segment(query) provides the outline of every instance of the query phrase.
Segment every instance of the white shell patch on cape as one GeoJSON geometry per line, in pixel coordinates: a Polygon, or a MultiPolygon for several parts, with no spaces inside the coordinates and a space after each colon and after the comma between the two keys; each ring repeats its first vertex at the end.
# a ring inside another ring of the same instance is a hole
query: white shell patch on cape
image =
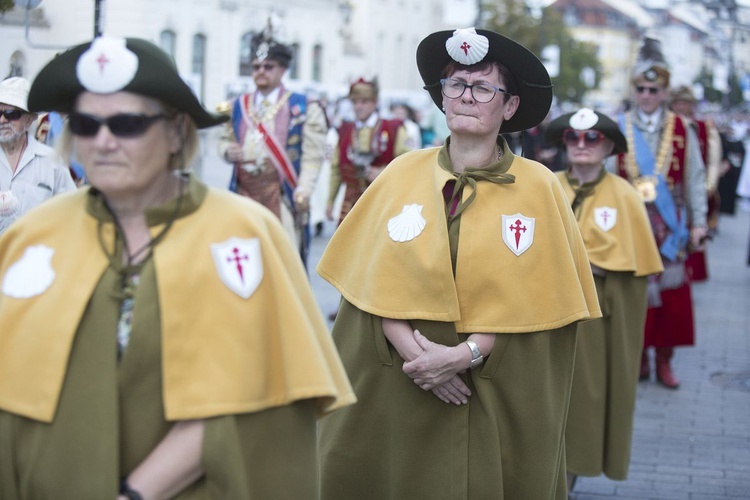
{"type": "Polygon", "coordinates": [[[125,38],[99,37],[94,40],[89,48],[79,58],[76,65],[76,75],[81,85],[89,91],[96,93],[113,93],[121,90],[133,80],[138,70],[139,62],[137,55],[126,47],[126,42],[125,38]]]}
{"type": "Polygon", "coordinates": [[[517,256],[519,256],[531,247],[534,239],[535,219],[521,215],[519,212],[513,215],[502,215],[502,234],[503,240],[507,247],[517,256]]]}
{"type": "Polygon", "coordinates": [[[7,191],[0,191],[0,216],[7,217],[14,214],[18,210],[20,203],[17,197],[13,193],[13,192],[9,190],[7,191]]]}
{"type": "Polygon", "coordinates": [[[455,30],[453,34],[445,43],[446,48],[449,55],[453,60],[465,65],[471,65],[479,62],[485,57],[488,52],[489,44],[487,37],[476,33],[475,28],[464,28],[455,30]]]}
{"type": "Polygon", "coordinates": [[[46,291],[53,282],[56,275],[50,263],[55,250],[44,245],[36,245],[27,247],[22,257],[8,268],[2,282],[2,293],[8,296],[19,299],[24,299],[39,295],[46,291]]]}
{"type": "Polygon", "coordinates": [[[594,208],[594,220],[597,226],[601,229],[606,232],[613,228],[615,226],[617,219],[617,208],[608,207],[604,206],[605,207],[594,208]]]}
{"type": "Polygon", "coordinates": [[[253,294],[263,279],[263,267],[260,238],[241,239],[234,236],[225,241],[209,245],[219,277],[223,284],[242,298],[247,299],[253,294]]]}
{"type": "Polygon", "coordinates": [[[387,227],[390,238],[396,242],[407,242],[412,240],[421,234],[426,225],[426,221],[422,214],[423,205],[414,204],[404,205],[401,213],[388,221],[387,227]]]}
{"type": "Polygon", "coordinates": [[[578,130],[587,130],[592,128],[598,123],[599,119],[598,115],[590,108],[581,108],[570,117],[569,123],[572,128],[578,130]]]}

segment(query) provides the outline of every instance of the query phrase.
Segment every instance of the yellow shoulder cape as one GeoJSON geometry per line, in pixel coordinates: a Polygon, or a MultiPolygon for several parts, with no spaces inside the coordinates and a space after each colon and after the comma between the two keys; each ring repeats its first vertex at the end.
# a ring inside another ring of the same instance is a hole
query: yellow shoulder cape
{"type": "MultiPolygon", "coordinates": [[[[317,399],[321,415],[356,401],[327,328],[311,292],[304,268],[274,215],[256,203],[224,191],[210,189],[199,210],[175,221],[165,239],[153,249],[162,322],[164,400],[166,419],[177,420],[253,412],[303,399],[317,399]],[[246,300],[222,284],[209,245],[225,241],[231,237],[260,239],[263,275],[257,290],[246,300]]],[[[51,263],[56,278],[43,293],[23,300],[0,293],[0,409],[45,422],[52,422],[65,374],[69,352],[86,305],[108,263],[97,239],[97,222],[85,210],[86,189],[54,198],[13,226],[0,240],[0,281],[30,246],[43,245],[54,250],[51,263]]],[[[104,225],[104,241],[112,241],[113,224],[104,225]]],[[[153,234],[162,227],[152,227],[153,234]]]]}
{"type": "MultiPolygon", "coordinates": [[[[317,268],[320,275],[338,289],[347,300],[360,309],[375,315],[398,319],[420,319],[454,322],[459,332],[520,333],[554,329],[578,320],[601,316],[591,271],[579,230],[561,187],[553,173],[540,164],[516,156],[508,172],[516,177],[514,184],[477,183],[477,197],[461,215],[458,253],[455,280],[453,274],[442,188],[454,176],[437,166],[438,148],[405,153],[392,162],[366,191],[333,236],[317,268]],[[517,256],[503,241],[503,216],[517,214],[534,219],[533,241],[526,251],[517,256]],[[421,233],[410,241],[396,242],[389,236],[388,222],[410,204],[418,204],[426,223],[421,233]]],[[[462,196],[468,197],[472,189],[467,185],[462,196]]]]}
{"type": "MultiPolygon", "coordinates": [[[[608,172],[594,189],[593,193],[584,199],[580,209],[579,225],[591,263],[603,269],[612,271],[633,272],[635,276],[644,276],[663,272],[662,260],[652,232],[650,222],[641,196],[627,181],[608,172]],[[606,208],[614,210],[615,222],[610,229],[604,230],[596,223],[595,210],[606,208]]],[[[575,193],[564,172],[558,172],[557,174],[569,200],[573,200],[575,193]]]]}

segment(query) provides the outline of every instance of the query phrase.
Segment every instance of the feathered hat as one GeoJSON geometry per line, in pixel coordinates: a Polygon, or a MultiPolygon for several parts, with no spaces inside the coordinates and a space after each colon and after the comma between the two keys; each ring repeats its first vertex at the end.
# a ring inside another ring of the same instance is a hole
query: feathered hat
{"type": "Polygon", "coordinates": [[[282,66],[287,68],[293,56],[293,51],[287,46],[276,40],[273,35],[274,29],[271,19],[269,18],[266,26],[261,32],[254,35],[251,40],[251,51],[253,58],[262,61],[267,59],[276,61],[282,66]]]}
{"type": "Polygon", "coordinates": [[[670,79],[670,72],[665,58],[662,52],[660,41],[654,38],[646,37],[640,47],[638,57],[634,67],[632,81],[635,84],[646,81],[659,84],[666,88],[669,87],[670,79]]]}

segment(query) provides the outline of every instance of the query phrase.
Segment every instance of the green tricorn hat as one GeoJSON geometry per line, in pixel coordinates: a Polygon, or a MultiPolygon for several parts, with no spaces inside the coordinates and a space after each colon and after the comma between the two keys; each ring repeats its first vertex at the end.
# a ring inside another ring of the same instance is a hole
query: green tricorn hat
{"type": "Polygon", "coordinates": [[[614,147],[612,154],[618,154],[627,152],[628,148],[626,139],[617,124],[610,118],[606,115],[588,108],[582,108],[577,111],[565,114],[560,116],[549,123],[545,131],[545,138],[548,143],[560,146],[564,146],[562,139],[563,133],[569,128],[582,131],[587,130],[595,130],[601,132],[604,136],[613,141],[614,147]]]}
{"type": "Polygon", "coordinates": [[[79,93],[86,91],[99,94],[106,94],[125,91],[156,99],[192,117],[198,128],[206,128],[228,121],[228,116],[208,112],[201,104],[188,85],[182,80],[172,59],[162,50],[152,43],[142,39],[129,38],[99,37],[90,42],[73,47],[59,54],[42,69],[33,82],[29,93],[28,104],[31,111],[50,111],[71,112],[79,93]]]}
{"type": "Polygon", "coordinates": [[[442,110],[442,88],[439,81],[446,66],[453,61],[468,67],[484,61],[495,61],[507,68],[515,80],[516,92],[520,99],[519,106],[514,115],[508,120],[501,123],[500,134],[532,128],[544,120],[551,106],[553,95],[552,85],[548,72],[540,60],[526,48],[513,40],[492,31],[481,29],[467,28],[463,29],[434,32],[428,36],[418,45],[416,57],[418,69],[427,90],[435,104],[442,110]]]}

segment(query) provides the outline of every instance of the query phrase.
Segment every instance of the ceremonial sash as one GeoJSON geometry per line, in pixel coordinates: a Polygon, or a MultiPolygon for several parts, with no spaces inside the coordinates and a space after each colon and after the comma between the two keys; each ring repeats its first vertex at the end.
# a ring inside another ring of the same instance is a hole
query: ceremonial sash
{"type": "Polygon", "coordinates": [[[649,176],[657,178],[656,189],[656,197],[653,202],[663,220],[670,231],[670,234],[665,239],[660,248],[660,253],[671,262],[676,260],[680,250],[686,246],[689,236],[689,232],[686,225],[687,214],[683,208],[679,213],[663,175],[657,169],[656,160],[640,130],[629,120],[627,124],[622,121],[626,118],[620,117],[620,127],[628,133],[632,131],[633,147],[628,154],[635,154],[635,161],[641,176],[649,176]]]}
{"type": "Polygon", "coordinates": [[[270,157],[280,176],[293,190],[297,187],[298,177],[295,169],[285,150],[272,133],[270,133],[262,122],[255,122],[248,113],[250,94],[243,94],[240,108],[243,119],[249,127],[257,130],[261,133],[264,144],[270,155],[270,157]]]}

